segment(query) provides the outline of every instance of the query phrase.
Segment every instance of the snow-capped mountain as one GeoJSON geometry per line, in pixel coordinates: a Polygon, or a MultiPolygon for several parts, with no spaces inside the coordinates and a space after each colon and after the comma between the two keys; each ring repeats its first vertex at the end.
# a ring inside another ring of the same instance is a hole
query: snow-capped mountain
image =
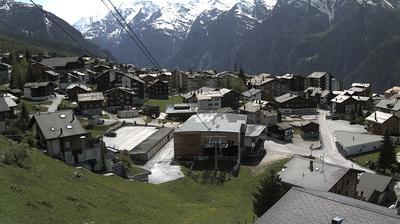
{"type": "MultiPolygon", "coordinates": [[[[235,9],[234,17],[241,18],[237,21],[246,21],[245,30],[252,30],[257,24],[262,22],[268,10],[268,6],[275,0],[192,0],[185,1],[175,0],[167,0],[163,1],[155,0],[132,0],[125,1],[117,7],[125,19],[133,29],[141,38],[159,60],[161,64],[165,64],[180,48],[196,27],[216,20],[225,13],[235,9]]],[[[103,18],[83,18],[73,26],[81,31],[86,38],[111,51],[123,62],[135,63],[142,66],[149,65],[144,57],[134,45],[125,32],[110,13],[103,18]]]]}

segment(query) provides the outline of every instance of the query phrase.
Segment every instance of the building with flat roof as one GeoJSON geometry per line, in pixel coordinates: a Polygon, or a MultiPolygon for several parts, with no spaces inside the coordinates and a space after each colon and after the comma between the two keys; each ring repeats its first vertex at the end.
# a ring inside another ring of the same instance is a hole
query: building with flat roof
{"type": "Polygon", "coordinates": [[[130,156],[133,161],[139,161],[146,162],[152,158],[157,152],[173,138],[174,130],[174,128],[163,128],[159,129],[145,140],[133,148],[129,153],[130,156]]]}
{"type": "Polygon", "coordinates": [[[324,223],[341,224],[365,224],[369,223],[382,224],[396,224],[400,223],[400,216],[395,209],[392,209],[339,195],[333,193],[301,188],[293,188],[287,193],[261,217],[254,223],[259,224],[295,224],[293,223],[302,224],[320,224],[324,223]]]}
{"type": "Polygon", "coordinates": [[[197,113],[198,109],[198,105],[195,103],[184,103],[182,104],[170,104],[166,106],[166,112],[168,119],[176,121],[185,121],[191,117],[193,115],[197,113]]]}
{"type": "Polygon", "coordinates": [[[289,184],[293,186],[322,191],[330,192],[354,198],[356,198],[357,175],[362,171],[343,167],[336,165],[317,160],[312,160],[301,157],[295,157],[287,163],[279,174],[282,182],[289,184]]]}
{"type": "Polygon", "coordinates": [[[177,129],[174,136],[175,152],[175,158],[180,159],[197,159],[207,157],[213,157],[215,154],[215,148],[219,149],[217,153],[218,158],[234,159],[240,162],[243,143],[242,138],[245,137],[247,116],[243,115],[226,113],[202,113],[191,117],[177,129]]]}
{"type": "Polygon", "coordinates": [[[383,143],[383,137],[379,135],[374,135],[354,133],[350,132],[338,131],[334,133],[335,139],[336,144],[339,151],[345,156],[351,156],[364,153],[378,150],[382,147],[383,143]]]}

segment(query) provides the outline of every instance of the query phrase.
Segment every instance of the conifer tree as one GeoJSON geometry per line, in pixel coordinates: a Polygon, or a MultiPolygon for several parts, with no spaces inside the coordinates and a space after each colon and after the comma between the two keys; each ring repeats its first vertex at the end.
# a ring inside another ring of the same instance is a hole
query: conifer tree
{"type": "Polygon", "coordinates": [[[382,169],[385,173],[386,171],[386,169],[391,168],[393,164],[397,164],[395,149],[390,136],[388,132],[386,132],[383,139],[383,146],[379,154],[379,157],[377,163],[378,168],[382,169]]]}

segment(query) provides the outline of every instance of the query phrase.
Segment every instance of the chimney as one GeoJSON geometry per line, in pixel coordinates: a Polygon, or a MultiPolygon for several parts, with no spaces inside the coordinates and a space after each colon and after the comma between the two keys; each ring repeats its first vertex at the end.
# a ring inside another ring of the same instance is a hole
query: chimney
{"type": "Polygon", "coordinates": [[[310,160],[310,167],[309,167],[311,172],[313,172],[314,167],[313,166],[313,160],[310,160]]]}
{"type": "Polygon", "coordinates": [[[375,121],[377,121],[377,112],[375,112],[375,121]]]}
{"type": "Polygon", "coordinates": [[[75,120],[75,116],[73,112],[72,115],[72,119],[70,123],[71,123],[75,120]]]}
{"type": "Polygon", "coordinates": [[[60,133],[59,137],[61,137],[63,134],[63,130],[64,129],[60,128],[60,133]]]}
{"type": "Polygon", "coordinates": [[[331,224],[342,224],[343,220],[344,219],[338,216],[334,218],[333,217],[331,224]]]}

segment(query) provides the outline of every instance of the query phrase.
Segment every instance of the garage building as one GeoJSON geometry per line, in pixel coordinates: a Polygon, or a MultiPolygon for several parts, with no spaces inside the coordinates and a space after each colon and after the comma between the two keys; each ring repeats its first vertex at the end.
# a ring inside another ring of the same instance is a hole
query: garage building
{"type": "Polygon", "coordinates": [[[174,132],[174,128],[162,128],[158,130],[145,140],[132,149],[129,153],[130,156],[133,161],[137,161],[146,162],[152,158],[157,152],[173,138],[174,132]]]}
{"type": "Polygon", "coordinates": [[[348,132],[339,131],[335,133],[335,139],[338,150],[345,156],[351,156],[368,152],[375,151],[381,149],[383,142],[383,137],[378,135],[361,134],[348,132]]]}

